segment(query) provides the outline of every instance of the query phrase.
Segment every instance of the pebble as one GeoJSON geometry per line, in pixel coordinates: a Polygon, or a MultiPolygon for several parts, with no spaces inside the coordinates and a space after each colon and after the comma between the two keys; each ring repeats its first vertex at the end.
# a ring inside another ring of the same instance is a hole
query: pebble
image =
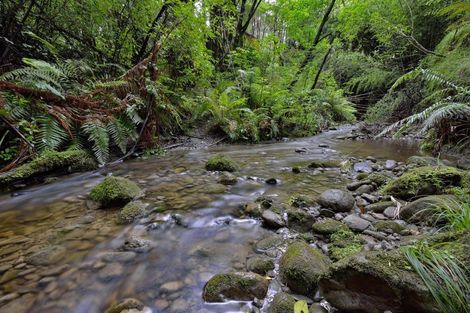
{"type": "Polygon", "coordinates": [[[179,281],[169,281],[171,282],[164,283],[164,284],[160,286],[160,289],[167,292],[172,292],[176,291],[180,289],[184,286],[183,282],[179,281]]]}

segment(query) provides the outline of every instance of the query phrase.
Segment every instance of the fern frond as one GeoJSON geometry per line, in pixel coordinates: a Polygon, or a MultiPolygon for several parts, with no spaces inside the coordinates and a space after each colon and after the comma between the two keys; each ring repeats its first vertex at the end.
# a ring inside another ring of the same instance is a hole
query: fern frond
{"type": "Polygon", "coordinates": [[[84,123],[81,128],[84,133],[88,135],[88,140],[93,144],[92,149],[97,160],[101,164],[106,163],[109,157],[109,139],[108,132],[105,126],[99,121],[89,121],[84,123]]]}
{"type": "Polygon", "coordinates": [[[41,151],[48,150],[57,150],[63,144],[68,140],[69,136],[65,130],[61,126],[57,120],[49,116],[44,116],[37,119],[39,126],[39,131],[35,139],[35,143],[37,148],[41,151]]]}
{"type": "Polygon", "coordinates": [[[135,126],[132,122],[126,121],[126,117],[119,117],[107,124],[107,130],[109,135],[113,141],[119,148],[123,154],[127,151],[127,147],[129,142],[136,139],[136,131],[135,126]]]}
{"type": "Polygon", "coordinates": [[[426,119],[423,125],[421,132],[425,132],[441,123],[444,120],[449,120],[468,119],[470,116],[470,105],[463,103],[447,103],[446,105],[437,109],[430,114],[426,119]]]}
{"type": "Polygon", "coordinates": [[[405,83],[410,81],[418,77],[421,73],[421,68],[417,68],[399,77],[395,82],[390,89],[390,92],[392,92],[405,83]]]}

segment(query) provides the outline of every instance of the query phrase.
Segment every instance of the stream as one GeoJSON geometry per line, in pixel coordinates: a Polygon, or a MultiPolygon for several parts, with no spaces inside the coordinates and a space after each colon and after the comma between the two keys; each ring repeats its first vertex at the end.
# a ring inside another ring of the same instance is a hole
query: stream
{"type": "MultiPolygon", "coordinates": [[[[111,166],[96,172],[71,175],[51,182],[0,196],[0,313],[49,312],[98,313],[124,298],[137,298],[154,312],[250,312],[251,303],[231,302],[220,304],[205,304],[200,295],[205,284],[215,273],[233,270],[245,271],[247,257],[255,253],[253,246],[259,240],[272,235],[273,231],[264,228],[259,220],[240,218],[240,206],[264,195],[269,195],[287,203],[290,196],[300,194],[315,196],[328,188],[342,188],[348,179],[338,170],[310,170],[295,174],[291,171],[294,166],[305,166],[313,159],[342,160],[352,157],[373,156],[380,160],[391,159],[404,162],[409,156],[417,155],[417,148],[411,144],[386,140],[376,141],[369,140],[347,141],[335,138],[350,131],[352,127],[344,127],[338,130],[329,131],[313,137],[267,144],[245,145],[224,145],[198,150],[175,150],[147,160],[134,160],[111,166]],[[129,178],[146,190],[142,200],[156,208],[156,212],[134,224],[125,226],[116,224],[116,211],[86,209],[85,199],[92,188],[110,174],[129,178]],[[206,159],[219,152],[239,162],[238,183],[233,186],[225,186],[218,183],[219,174],[206,171],[204,167],[206,159]],[[147,252],[116,254],[126,239],[135,236],[146,239],[150,244],[147,252]],[[278,185],[265,184],[267,178],[277,178],[278,185]],[[296,153],[297,148],[306,148],[306,153],[296,153]]],[[[270,295],[276,292],[275,278],[270,286],[270,295]]]]}

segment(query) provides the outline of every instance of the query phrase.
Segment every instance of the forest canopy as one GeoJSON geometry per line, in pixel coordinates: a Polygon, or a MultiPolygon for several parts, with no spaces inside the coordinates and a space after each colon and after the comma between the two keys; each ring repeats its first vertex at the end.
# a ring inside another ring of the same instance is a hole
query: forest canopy
{"type": "Polygon", "coordinates": [[[86,149],[101,163],[109,162],[111,155],[128,156],[137,150],[154,149],[164,138],[200,130],[233,141],[247,142],[312,135],[335,124],[360,120],[389,126],[382,133],[404,134],[417,123],[425,140],[423,146],[436,152],[450,145],[454,149],[461,149],[468,145],[470,108],[470,3],[466,1],[436,0],[200,0],[127,0],[79,1],[5,0],[0,3],[0,161],[5,170],[49,150],[86,149]]]}

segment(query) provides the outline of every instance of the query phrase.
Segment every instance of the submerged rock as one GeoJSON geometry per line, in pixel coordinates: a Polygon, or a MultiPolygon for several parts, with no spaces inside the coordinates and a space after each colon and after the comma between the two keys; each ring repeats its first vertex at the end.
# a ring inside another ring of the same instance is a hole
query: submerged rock
{"type": "Polygon", "coordinates": [[[367,313],[381,313],[385,311],[400,312],[411,312],[438,313],[436,306],[428,290],[419,277],[410,267],[399,249],[386,252],[363,252],[344,259],[332,265],[329,270],[319,281],[320,290],[325,299],[342,312],[367,313]]]}
{"type": "Polygon", "coordinates": [[[445,193],[447,189],[454,187],[463,187],[465,172],[464,172],[452,167],[418,167],[407,172],[398,178],[390,182],[384,187],[383,192],[386,194],[394,196],[404,200],[408,200],[418,196],[440,194],[445,193]]]}
{"type": "Polygon", "coordinates": [[[107,208],[115,206],[121,206],[126,204],[142,194],[142,191],[138,185],[131,181],[125,178],[121,177],[108,176],[99,184],[93,188],[89,196],[90,199],[98,204],[99,208],[107,208]]]}
{"type": "Polygon", "coordinates": [[[120,302],[113,305],[104,312],[107,313],[119,313],[123,312],[123,311],[136,313],[143,312],[144,308],[144,304],[140,301],[136,299],[130,298],[126,299],[125,299],[120,302]]]}
{"type": "Polygon", "coordinates": [[[351,211],[354,205],[354,198],[349,192],[341,190],[335,189],[331,189],[322,193],[317,200],[320,205],[324,207],[332,210],[335,212],[347,212],[351,211]]]}
{"type": "Polygon", "coordinates": [[[203,292],[203,299],[208,302],[222,302],[227,300],[248,301],[256,299],[263,299],[266,295],[270,281],[262,276],[255,273],[245,272],[233,272],[228,273],[217,274],[208,281],[204,287],[203,292]]]}
{"type": "Polygon", "coordinates": [[[296,301],[294,297],[291,295],[281,291],[276,294],[273,299],[268,309],[268,313],[294,313],[294,306],[296,301]]]}
{"type": "Polygon", "coordinates": [[[56,263],[68,252],[64,246],[50,246],[40,250],[34,253],[26,259],[26,262],[33,265],[48,265],[56,263]]]}
{"type": "Polygon", "coordinates": [[[238,166],[235,161],[225,156],[221,155],[217,155],[212,157],[207,161],[205,166],[206,170],[211,171],[222,171],[233,172],[237,171],[238,167],[238,166]]]}
{"type": "Polygon", "coordinates": [[[122,224],[128,224],[133,222],[137,219],[141,217],[145,216],[146,212],[147,205],[144,203],[140,201],[132,201],[134,202],[130,202],[123,207],[119,213],[117,217],[117,223],[122,224]]]}
{"type": "Polygon", "coordinates": [[[218,181],[220,184],[227,185],[236,185],[238,181],[238,177],[228,172],[224,172],[220,177],[218,181]]]}
{"type": "Polygon", "coordinates": [[[151,250],[152,246],[151,245],[151,241],[149,240],[137,237],[128,237],[130,238],[126,239],[120,249],[122,251],[130,251],[138,253],[145,253],[151,250]]]}
{"type": "Polygon", "coordinates": [[[327,268],[330,262],[328,258],[316,249],[303,242],[295,242],[289,246],[280,261],[280,272],[281,280],[293,291],[302,295],[313,296],[316,290],[319,277],[327,268]]]}

